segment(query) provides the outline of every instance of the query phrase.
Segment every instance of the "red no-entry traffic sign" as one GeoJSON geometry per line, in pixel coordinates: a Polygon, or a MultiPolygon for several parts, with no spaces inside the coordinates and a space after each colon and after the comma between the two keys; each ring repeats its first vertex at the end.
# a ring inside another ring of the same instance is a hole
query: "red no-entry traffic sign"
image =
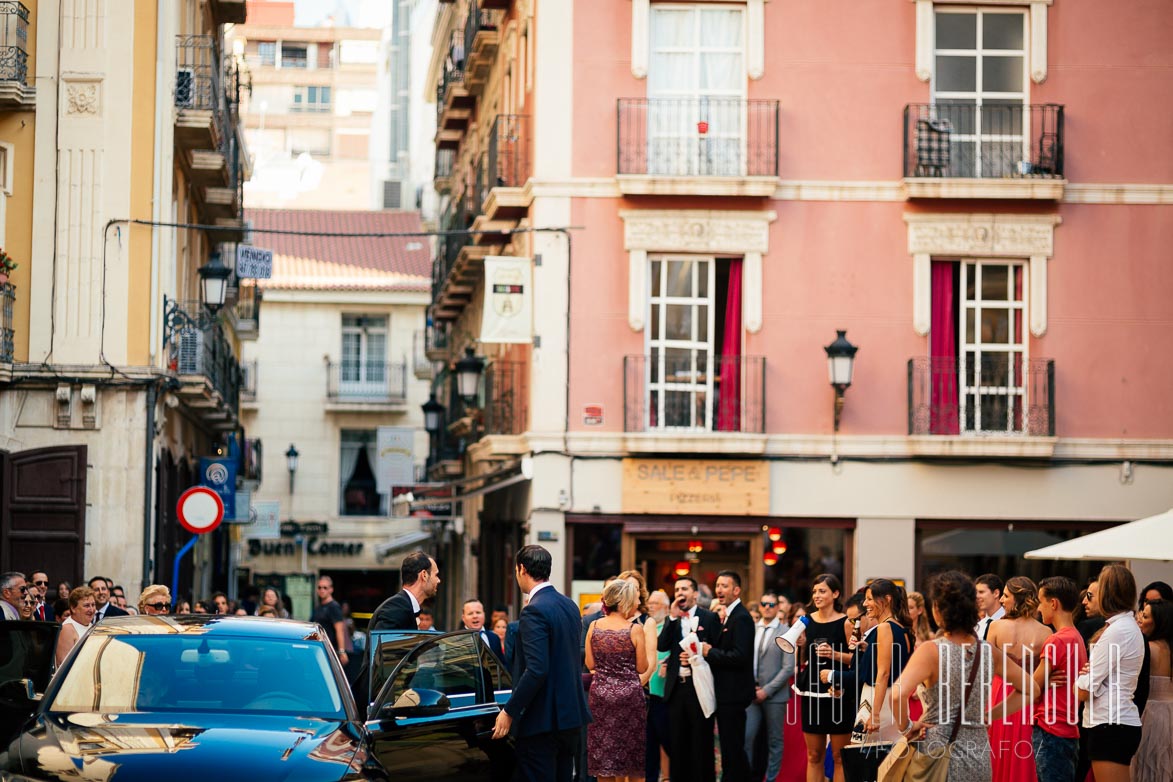
{"type": "Polygon", "coordinates": [[[197,535],[211,532],[219,526],[224,516],[224,505],[218,494],[212,489],[201,486],[195,486],[184,492],[177,503],[177,510],[179,521],[184,528],[197,535]]]}

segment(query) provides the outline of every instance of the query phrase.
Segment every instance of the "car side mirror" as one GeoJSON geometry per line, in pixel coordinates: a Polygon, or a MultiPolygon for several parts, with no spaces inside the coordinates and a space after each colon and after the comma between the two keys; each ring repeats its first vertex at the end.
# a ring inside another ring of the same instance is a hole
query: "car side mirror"
{"type": "Polygon", "coordinates": [[[6,681],[0,684],[0,706],[13,710],[32,712],[40,702],[40,696],[36,693],[34,684],[31,679],[24,678],[6,681]]]}
{"type": "Polygon", "coordinates": [[[383,710],[383,714],[397,718],[412,718],[444,716],[450,709],[450,702],[446,695],[438,691],[427,689],[406,689],[393,703],[387,704],[383,710]]]}

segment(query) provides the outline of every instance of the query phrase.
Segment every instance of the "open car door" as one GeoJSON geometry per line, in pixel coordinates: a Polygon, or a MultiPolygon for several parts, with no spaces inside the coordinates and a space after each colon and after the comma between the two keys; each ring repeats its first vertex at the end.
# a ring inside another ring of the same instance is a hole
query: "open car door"
{"type": "Polygon", "coordinates": [[[481,782],[505,782],[512,777],[514,760],[511,740],[492,740],[492,732],[500,708],[499,699],[507,697],[508,677],[475,630],[416,638],[409,648],[407,638],[389,639],[380,643],[375,655],[380,661],[403,651],[401,658],[390,673],[373,671],[372,681],[381,674],[385,680],[372,704],[367,726],[371,739],[371,749],[382,765],[398,780],[481,782]]]}
{"type": "Polygon", "coordinates": [[[52,675],[59,625],[53,622],[17,621],[0,621],[0,747],[6,746],[36,709],[52,675]]]}

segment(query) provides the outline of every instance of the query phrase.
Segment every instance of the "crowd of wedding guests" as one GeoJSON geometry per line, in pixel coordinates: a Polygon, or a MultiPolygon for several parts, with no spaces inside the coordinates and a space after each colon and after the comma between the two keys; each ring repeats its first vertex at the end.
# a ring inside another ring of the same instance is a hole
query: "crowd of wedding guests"
{"type": "Polygon", "coordinates": [[[826,573],[813,578],[808,603],[793,602],[771,591],[743,604],[739,573],[725,570],[717,576],[712,604],[698,605],[701,586],[689,576],[676,580],[673,594],[648,590],[641,572],[628,571],[606,581],[599,606],[589,608],[583,620],[584,683],[593,720],[587,729],[581,779],[696,782],[755,780],[862,782],[875,778],[876,766],[852,762],[870,748],[884,752],[902,737],[929,753],[951,746],[947,782],[1170,782],[1173,778],[1173,588],[1159,581],[1139,589],[1129,568],[1110,564],[1084,588],[1063,575],[1034,580],[985,574],[975,579],[955,570],[934,575],[925,593],[909,592],[888,579],[874,579],[854,593],[846,593],[837,575],[826,573]],[[705,680],[712,678],[716,708],[706,709],[705,680]],[[691,632],[699,643],[696,654],[681,648],[691,632]]]}

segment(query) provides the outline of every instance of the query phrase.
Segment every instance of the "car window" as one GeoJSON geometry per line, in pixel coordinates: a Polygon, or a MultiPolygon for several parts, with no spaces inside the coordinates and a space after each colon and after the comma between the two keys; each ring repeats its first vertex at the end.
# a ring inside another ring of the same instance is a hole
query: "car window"
{"type": "Polygon", "coordinates": [[[71,664],[57,675],[64,676],[49,711],[118,713],[135,712],[228,711],[246,713],[273,713],[337,719],[345,717],[343,702],[325,650],[321,642],[192,635],[89,635],[71,664]]]}
{"type": "Polygon", "coordinates": [[[389,676],[412,649],[426,641],[436,638],[436,633],[421,631],[378,631],[372,634],[373,652],[373,665],[371,666],[370,697],[372,701],[382,689],[389,676]]]}
{"type": "Polygon", "coordinates": [[[388,694],[387,702],[394,703],[409,689],[427,689],[440,692],[447,696],[452,708],[476,704],[480,699],[483,671],[477,646],[472,633],[440,637],[413,650],[404,661],[395,675],[395,679],[388,694]]]}
{"type": "Polygon", "coordinates": [[[0,625],[0,682],[23,679],[32,679],[36,692],[44,692],[50,679],[59,625],[44,622],[2,621],[0,625]]]}
{"type": "MultiPolygon", "coordinates": [[[[507,691],[512,689],[511,675],[495,654],[491,651],[487,645],[481,644],[481,663],[486,672],[488,685],[486,690],[507,691]]],[[[493,692],[486,692],[486,701],[494,701],[493,692]]]]}

